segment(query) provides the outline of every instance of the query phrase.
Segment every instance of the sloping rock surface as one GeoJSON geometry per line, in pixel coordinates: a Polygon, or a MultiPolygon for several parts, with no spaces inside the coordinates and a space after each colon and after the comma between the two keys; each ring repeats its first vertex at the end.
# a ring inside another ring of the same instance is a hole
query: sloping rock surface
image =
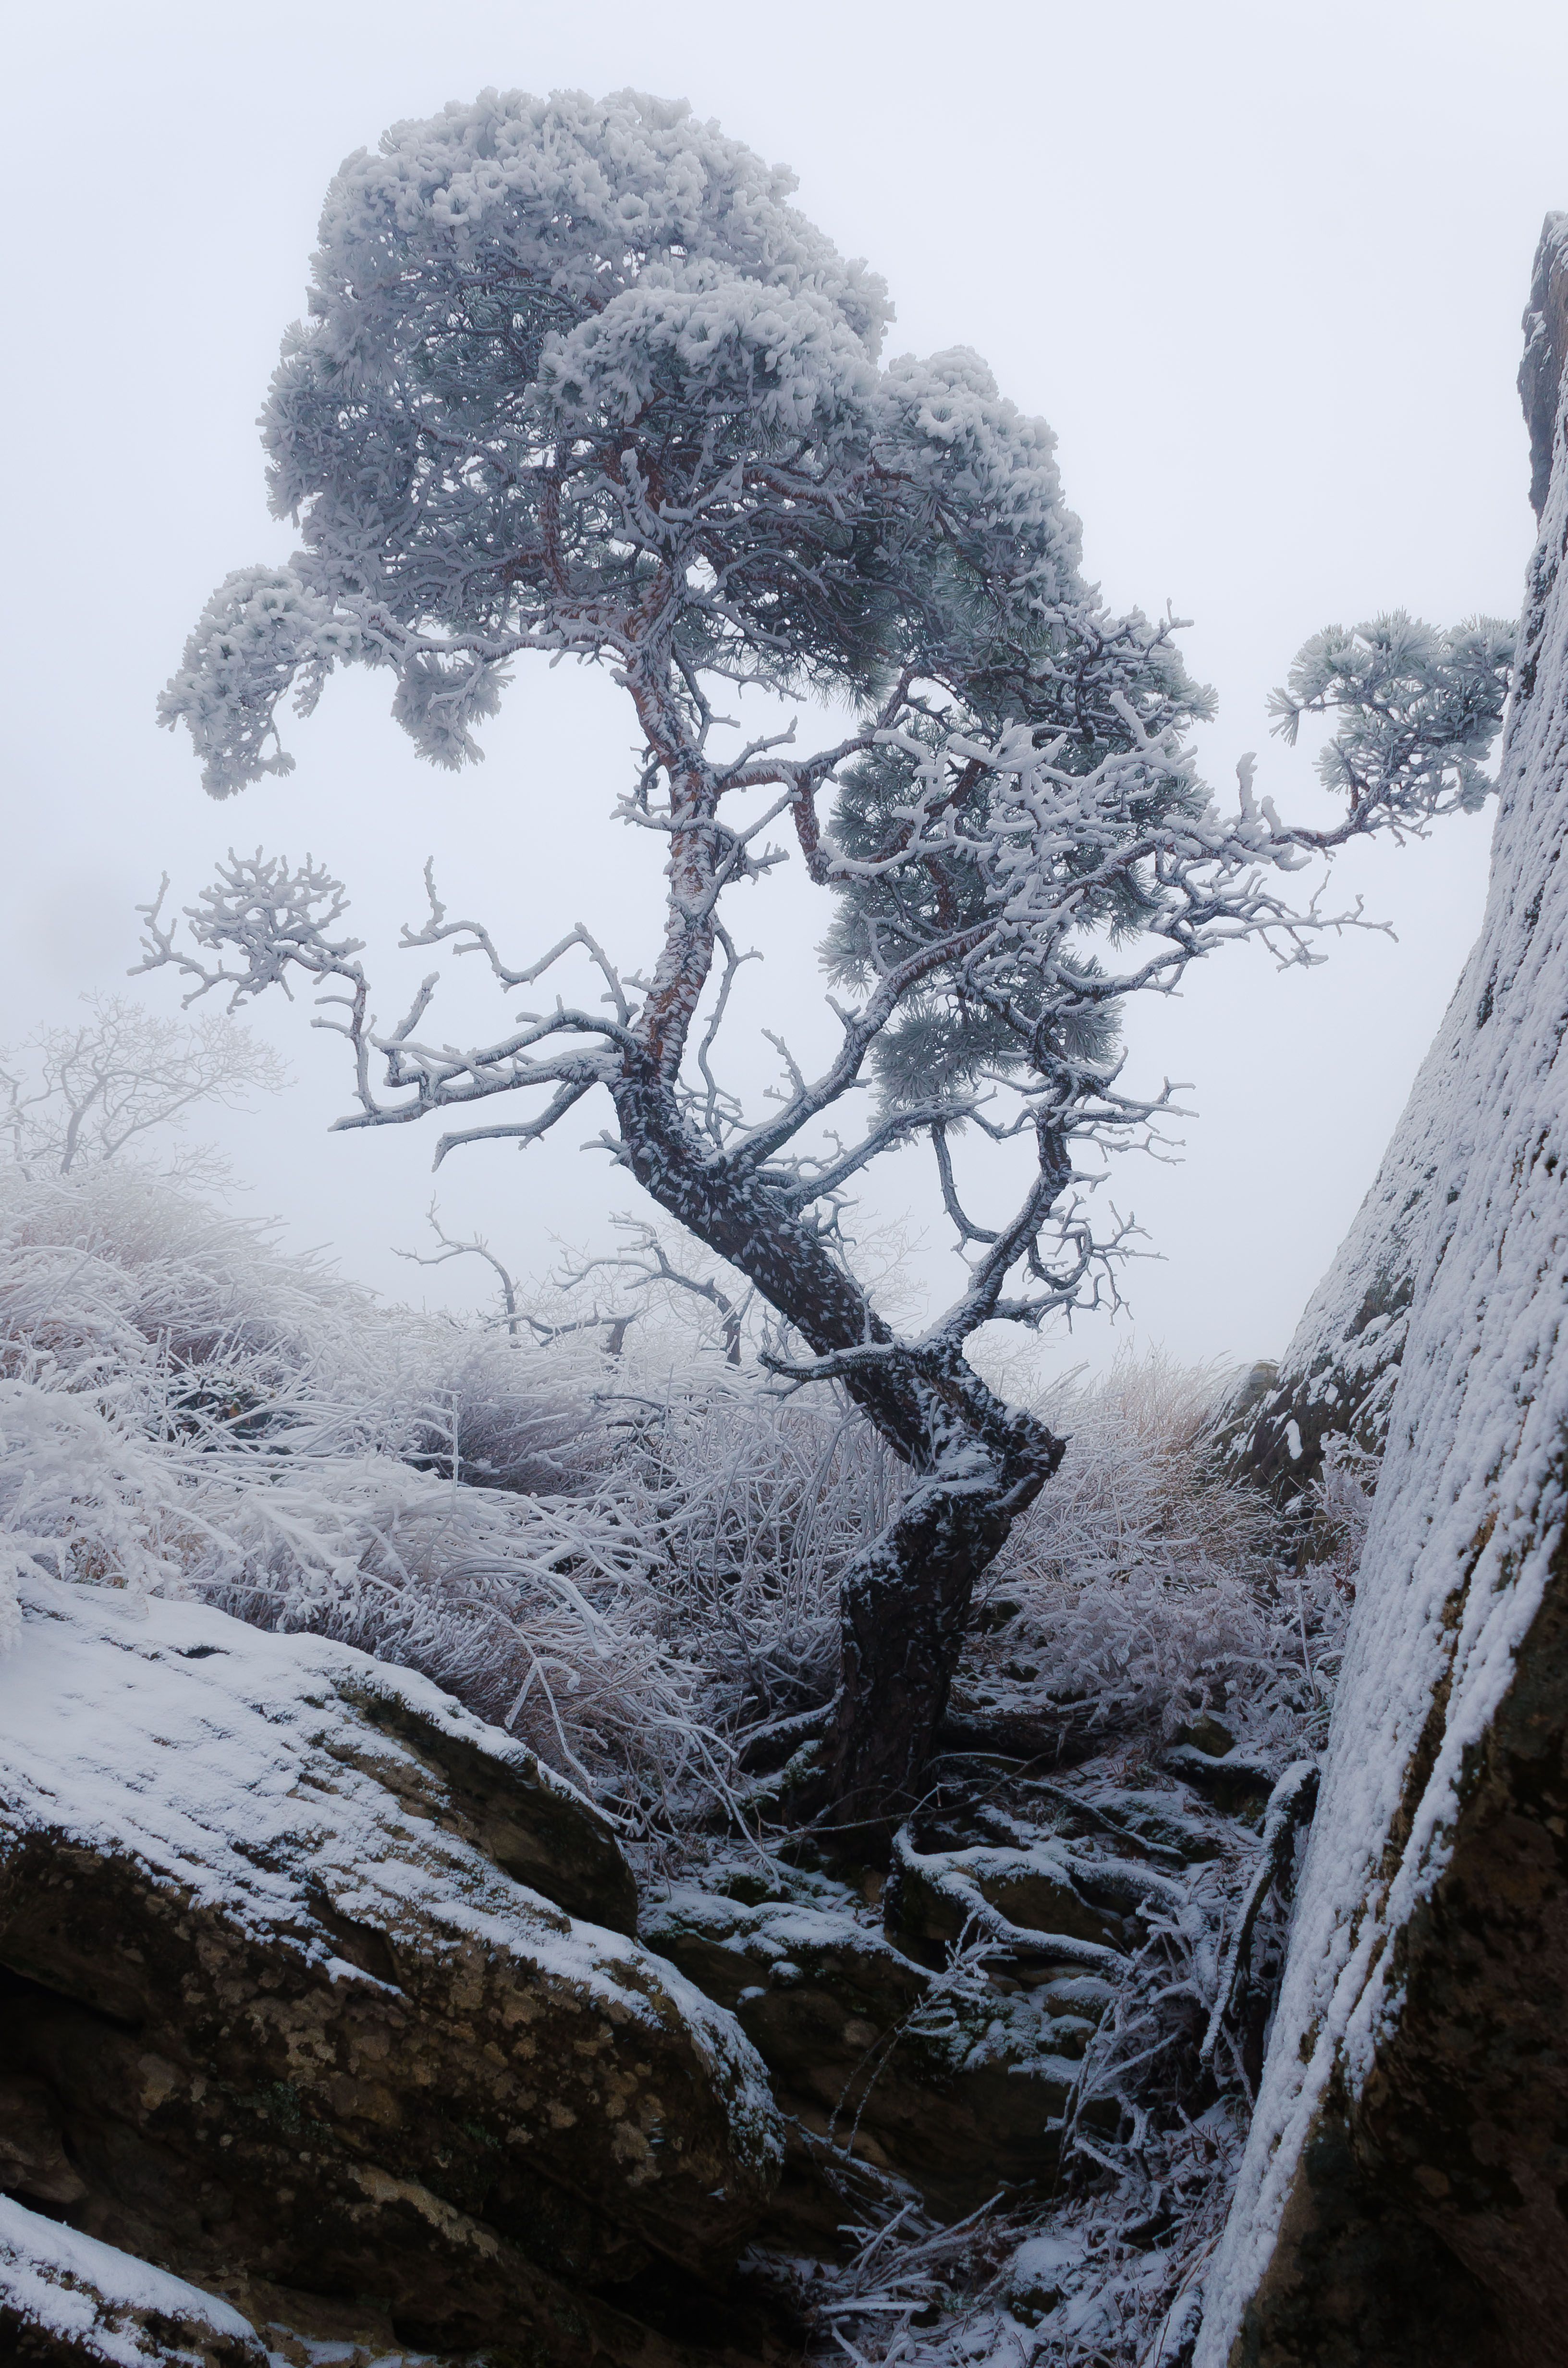
{"type": "Polygon", "coordinates": [[[584,1914],[625,1920],[632,1894],[612,1835],[589,1803],[424,1681],[324,1638],[264,1635],[202,1607],[38,1583],[17,1645],[0,1660],[0,2073],[6,2184],[86,2233],[210,2286],[255,2277],[313,2294],[372,2299],[403,2340],[443,2348],[528,2337],[540,2360],[665,2358],[597,2301],[663,2268],[699,2283],[729,2263],[776,2181],[781,2141],[763,2068],[734,2021],[637,1942],[584,1914]]]}
{"type": "MultiPolygon", "coordinates": [[[[1492,916],[1472,951],[1370,1188],[1325,1276],[1312,1296],[1276,1372],[1262,1368],[1233,1409],[1222,1434],[1227,1461],[1287,1498],[1320,1476],[1324,1441],[1337,1432],[1380,1456],[1386,1447],[1391,1406],[1404,1350],[1416,1281],[1443,1224],[1453,1118],[1463,1102],[1467,1064],[1478,1033],[1484,1034],[1495,997],[1495,933],[1492,916]]],[[[1526,347],[1518,381],[1530,441],[1532,502],[1539,518],[1546,504],[1564,359],[1568,356],[1568,272],[1562,267],[1568,216],[1552,215],[1543,230],[1524,322],[1526,347]]]]}
{"type": "MultiPolygon", "coordinates": [[[[1502,779],[1488,910],[1471,975],[1481,986],[1449,1071],[1452,1118],[1432,1180],[1433,1222],[1416,1270],[1409,1329],[1278,2015],[1237,2192],[1208,2296],[1197,2368],[1545,2368],[1568,2359],[1568,424],[1558,403],[1550,493],[1531,571],[1502,779]]],[[[1537,281],[1568,293],[1568,217],[1549,218],[1537,281]]]]}
{"type": "Polygon", "coordinates": [[[1324,1280],[1313,1293],[1276,1372],[1257,1368],[1242,1402],[1221,1425],[1226,1463],[1288,1500],[1321,1476],[1325,1440],[1339,1433],[1377,1456],[1386,1448],[1391,1406],[1405,1347],[1415,1281],[1435,1224],[1434,1185],[1449,1137],[1459,1076],[1472,1031],[1484,973],[1479,946],[1471,955],[1369,1190],[1324,1280]]]}
{"type": "Polygon", "coordinates": [[[0,2196],[0,2358],[21,2362],[59,2362],[61,2368],[267,2368],[267,2351],[246,2320],[229,2305],[181,2281],[0,2196]]]}

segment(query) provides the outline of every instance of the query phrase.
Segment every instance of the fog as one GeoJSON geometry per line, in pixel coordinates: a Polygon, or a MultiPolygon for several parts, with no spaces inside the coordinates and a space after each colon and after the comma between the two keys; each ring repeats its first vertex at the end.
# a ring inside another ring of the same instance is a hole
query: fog
{"type": "MultiPolygon", "coordinates": [[[[1191,669],[1221,692],[1202,748],[1216,784],[1250,748],[1282,812],[1314,802],[1310,753],[1267,740],[1264,700],[1310,632],[1400,605],[1443,624],[1477,609],[1514,616],[1533,531],[1516,374],[1531,257],[1544,211],[1568,202],[1568,15],[1544,5],[1224,6],[797,6],[767,13],[678,0],[658,8],[283,1],[262,11],[56,6],[7,36],[12,362],[4,381],[8,466],[1,1035],[70,1016],[83,990],[119,987],[137,951],[135,907],[166,873],[184,902],[228,844],[316,854],[350,883],[359,934],[389,950],[432,854],[450,909],[483,916],[517,960],[582,917],[632,967],[651,946],[659,849],[608,819],[631,762],[631,712],[602,675],[521,667],[477,768],[455,779],[421,766],[390,720],[386,677],[335,679],[313,719],[287,732],[298,771],[220,808],[202,796],[187,742],[154,731],[152,704],[208,591],[232,566],[288,554],[293,536],[266,515],[255,419],[284,325],[300,312],[319,202],[343,154],[482,86],[642,88],[676,96],[800,176],[803,210],[888,278],[898,311],[889,351],[975,346],[1015,401],[1051,421],[1091,575],[1115,604],[1176,609],[1191,669]]],[[[1127,1331],[1192,1359],[1277,1353],[1363,1193],[1479,923],[1491,814],[1346,857],[1335,891],[1394,929],[1328,940],[1323,967],[1279,973],[1258,949],[1201,965],[1178,1001],[1130,1014],[1130,1078],[1188,1080],[1180,1164],[1128,1157],[1110,1189],[1159,1255],[1131,1270],[1122,1335],[1092,1319],[1048,1356],[1100,1360],[1127,1331]]],[[[483,1279],[460,1268],[417,1276],[392,1253],[417,1243],[430,1189],[430,1133],[328,1133],[347,1096],[341,1044],[309,1032],[301,1008],[256,1011],[297,1074],[290,1095],[222,1128],[247,1201],[380,1288],[470,1304],[483,1279]]],[[[441,1171],[443,1219],[541,1272],[564,1243],[593,1248],[635,1189],[580,1143],[598,1116],[527,1154],[477,1147],[441,1171]]],[[[757,1030],[781,1021],[800,1051],[825,1039],[812,945],[822,916],[797,875],[760,884],[737,1042],[747,1077],[764,1074],[757,1030]]],[[[869,1221],[905,1221],[915,1290],[948,1295],[956,1281],[916,1154],[885,1167],[869,1221]]],[[[401,1008],[423,959],[386,952],[383,1011],[401,1008]]],[[[459,1002],[490,1030],[507,1008],[464,978],[459,1002]]],[[[160,1012],[178,1007],[165,975],[136,988],[160,1012]]]]}

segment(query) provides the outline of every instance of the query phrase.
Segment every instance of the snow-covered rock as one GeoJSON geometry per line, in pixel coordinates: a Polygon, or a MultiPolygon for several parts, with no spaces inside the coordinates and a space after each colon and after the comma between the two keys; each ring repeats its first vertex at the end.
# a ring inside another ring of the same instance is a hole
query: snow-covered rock
{"type": "Polygon", "coordinates": [[[1404,1350],[1416,1278],[1437,1218],[1433,1183],[1444,1160],[1458,1090],[1484,975],[1479,944],[1466,965],[1372,1183],[1333,1262],[1311,1298],[1275,1376],[1257,1375],[1222,1426],[1229,1468],[1246,1472],[1286,1498],[1321,1477],[1325,1440],[1338,1433],[1380,1457],[1386,1447],[1390,1409],[1404,1350]]]}
{"type": "MultiPolygon", "coordinates": [[[[1495,993],[1490,913],[1394,1130],[1374,1180],[1267,1388],[1249,1391],[1224,1427],[1227,1461],[1288,1497],[1319,1477],[1325,1438],[1339,1432],[1379,1456],[1383,1452],[1416,1281],[1445,1218],[1442,1194],[1449,1186],[1448,1147],[1456,1111],[1461,1108],[1473,1036],[1484,1030],[1495,993]]],[[[1553,215],[1543,231],[1524,323],[1527,345],[1518,381],[1530,438],[1533,504],[1540,517],[1547,495],[1561,380],[1568,346],[1568,215],[1553,215]]]]}
{"type": "Polygon", "coordinates": [[[589,2329],[607,2361],[645,2357],[615,2312],[594,2301],[660,2259],[699,2277],[733,2256],[777,2179],[779,2129],[762,2066],[733,2018],[621,1931],[631,1891],[612,1835],[590,1803],[426,1681],[321,1637],[260,1634],[207,1607],[35,1579],[25,1587],[23,1632],[0,1666],[0,2087],[20,2097],[6,2183],[96,2237],[205,2284],[249,2277],[326,2295],[377,2296],[401,2338],[441,2346],[528,2340],[541,2361],[575,2361],[589,2329]]]}
{"type": "MultiPolygon", "coordinates": [[[[1488,908],[1465,999],[1444,1033],[1448,1126],[1430,1133],[1430,1219],[1419,1242],[1404,1352],[1278,2009],[1239,2185],[1209,2291],[1196,2368],[1424,2368],[1436,2360],[1536,2368],[1568,2358],[1568,424],[1559,394],[1549,494],[1530,575],[1502,780],[1488,908]]],[[[1568,319],[1568,217],[1549,218],[1536,282],[1553,320],[1568,319]]]]}
{"type": "Polygon", "coordinates": [[[267,2351],[246,2320],[223,2301],[0,2195],[0,2357],[24,2362],[58,2362],[61,2368],[267,2368],[267,2351]]]}
{"type": "MultiPolygon", "coordinates": [[[[681,1883],[646,1909],[642,1932],[713,1999],[732,2009],[770,2070],[778,2099],[799,2130],[908,2184],[939,2219],[955,2220],[983,2206],[1004,2181],[1025,2187],[1057,2175],[1061,2128],[1075,2100],[1089,2125],[1105,2120],[1103,2105],[1082,2097],[1083,2056],[1144,1932],[1131,1912],[1153,1895],[1167,1908],[1180,1890],[1135,1857],[1077,1855],[1056,1838],[922,1851],[903,1830],[894,1843],[894,1872],[875,1910],[828,1879],[799,1875],[797,1896],[762,1896],[746,1868],[710,1869],[708,1884],[681,1883]],[[987,1917],[994,1969],[1012,1968],[997,1987],[975,1962],[964,1968],[987,1917]]],[[[801,2174],[813,2165],[791,2159],[779,2226],[807,2230],[812,2206],[801,2174]]]]}

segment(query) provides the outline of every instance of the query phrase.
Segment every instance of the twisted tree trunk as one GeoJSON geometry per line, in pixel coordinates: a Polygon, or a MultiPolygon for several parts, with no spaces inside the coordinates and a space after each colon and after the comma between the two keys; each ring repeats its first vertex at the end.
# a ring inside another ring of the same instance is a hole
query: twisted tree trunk
{"type": "Polygon", "coordinates": [[[858,1831],[866,1854],[875,1855],[921,1797],[923,1771],[942,1719],[970,1615],[975,1581],[1004,1545],[1014,1523],[1060,1463],[1065,1445],[1039,1420],[990,1400],[994,1417],[977,1422],[971,1406],[949,1417],[935,1458],[889,1529],[852,1561],[841,1582],[841,1659],[839,1687],[824,1742],[820,1789],[829,1823],[858,1831]]]}
{"type": "Polygon", "coordinates": [[[922,1772],[940,1725],[970,1614],[974,1585],[1061,1460],[1065,1444],[1037,1418],[997,1399],[956,1348],[933,1360],[903,1349],[854,1279],[759,1178],[733,1172],[703,1150],[688,1133],[653,1058],[628,1066],[613,1089],[628,1165],[667,1213],[743,1273],[821,1358],[871,1347],[890,1353],[845,1367],[844,1388],[917,1478],[898,1517],[852,1560],[841,1580],[840,1676],[810,1770],[793,1796],[827,1824],[856,1836],[861,1853],[876,1859],[920,1794],[922,1772]]]}

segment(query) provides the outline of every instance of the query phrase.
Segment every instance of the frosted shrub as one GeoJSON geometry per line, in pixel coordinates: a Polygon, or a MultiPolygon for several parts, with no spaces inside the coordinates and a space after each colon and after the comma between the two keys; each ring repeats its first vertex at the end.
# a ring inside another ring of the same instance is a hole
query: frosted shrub
{"type": "Polygon", "coordinates": [[[0,1650],[15,1637],[18,1586],[28,1570],[40,1568],[60,1578],[128,1585],[149,1591],[181,1585],[185,1565],[200,1544],[189,1512],[169,1483],[163,1459],[147,1443],[124,1435],[91,1402],[18,1379],[0,1379],[0,1650]]]}
{"type": "Polygon", "coordinates": [[[838,1648],[838,1583],[846,1562],[887,1522],[902,1489],[902,1467],[863,1417],[831,1393],[783,1401],[744,1385],[676,1383],[665,1406],[640,1430],[640,1479],[657,1506],[665,1545],[669,1632],[706,1671],[716,1715],[728,1723],[790,1713],[833,1691],[838,1648]]]}
{"type": "Polygon", "coordinates": [[[1138,1360],[1124,1352],[1099,1382],[1064,1381],[1045,1400],[1046,1419],[1070,1438],[1063,1462],[992,1570],[960,1677],[959,1708],[1028,1713],[1074,1744],[1137,1727],[1165,1738],[1192,1716],[1221,1710],[1255,1744],[1281,1739],[1324,1713],[1343,1616],[1337,1565],[1283,1571],[1275,1517],[1258,1491],[1223,1477],[1209,1446],[1223,1377],[1213,1368],[1184,1368],[1157,1352],[1138,1360]]]}
{"type": "Polygon", "coordinates": [[[147,1590],[199,1593],[260,1626],[327,1632],[421,1669],[528,1740],[574,1778],[649,1809],[709,1747],[693,1724],[693,1677],[657,1635],[647,1502],[636,1485],[611,1468],[613,1440],[593,1402],[603,1359],[519,1350],[489,1336],[379,1304],[167,1181],[122,1166],[41,1182],[6,1176],[0,1274],[0,1630],[13,1621],[15,1587],[28,1569],[147,1590]]]}
{"type": "Polygon", "coordinates": [[[439,1480],[383,1459],[362,1458],[252,1490],[233,1507],[225,1534],[240,1558],[232,1577],[209,1582],[213,1600],[259,1625],[323,1633],[425,1672],[483,1715],[518,1734],[546,1759],[608,1801],[668,1821],[682,1777],[718,1764],[696,1722],[694,1677],[661,1642],[640,1509],[614,1496],[524,1498],[439,1480]]]}
{"type": "MultiPolygon", "coordinates": [[[[316,1630],[416,1668],[514,1732],[640,1827],[678,1832],[727,1797],[733,1754],[755,1726],[824,1702],[834,1684],[842,1572],[896,1510],[908,1474],[864,1419],[829,1389],[781,1398],[730,1366],[674,1316],[640,1322],[617,1357],[591,1326],[537,1346],[502,1330],[388,1307],[182,1189],[132,1168],[99,1167],[80,1177],[7,1179],[0,1241],[0,1601],[28,1568],[146,1589],[198,1592],[260,1626],[316,1630]]],[[[1205,1444],[1216,1380],[1156,1359],[1120,1361],[1102,1383],[1058,1384],[1045,1412],[1072,1440],[1065,1460],[994,1573],[953,1697],[958,1718],[1026,1722],[1032,1751],[1136,1731],[1161,1736],[1203,1709],[1219,1709],[1249,1744],[1311,1743],[1324,1720],[1369,1474],[1330,1461],[1312,1559],[1283,1568],[1262,1499],[1216,1475],[1205,1444]]]]}
{"type": "Polygon", "coordinates": [[[285,1394],[308,1371],[320,1406],[328,1402],[323,1374],[352,1365],[374,1303],[310,1259],[286,1257],[269,1243],[263,1229],[239,1222],[167,1179],[125,1164],[37,1181],[8,1170],[0,1193],[0,1371],[94,1395],[128,1417],[139,1410],[148,1423],[177,1416],[181,1374],[215,1387],[222,1376],[280,1410],[285,1394]]]}

